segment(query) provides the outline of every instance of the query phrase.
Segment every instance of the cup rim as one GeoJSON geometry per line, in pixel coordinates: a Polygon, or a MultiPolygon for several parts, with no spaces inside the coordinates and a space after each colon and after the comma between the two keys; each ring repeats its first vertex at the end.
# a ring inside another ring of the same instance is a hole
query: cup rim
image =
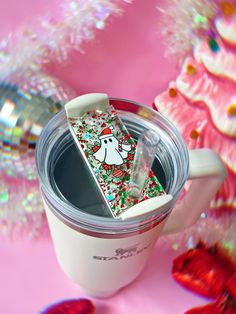
{"type": "Polygon", "coordinates": [[[176,127],[165,117],[160,113],[150,107],[133,101],[120,98],[109,98],[111,104],[119,107],[119,104],[129,104],[143,110],[143,113],[145,117],[145,112],[157,117],[164,124],[168,126],[177,137],[182,148],[185,161],[185,174],[181,185],[174,196],[169,208],[165,208],[160,212],[148,214],[142,218],[135,218],[125,221],[108,217],[95,216],[78,210],[73,204],[64,202],[54,191],[45,174],[46,170],[45,166],[49,157],[48,155],[50,151],[47,149],[46,161],[44,161],[44,166],[42,172],[42,156],[45,149],[45,138],[48,139],[52,134],[54,129],[51,126],[56,125],[58,121],[65,122],[66,118],[65,110],[63,109],[56,114],[52,119],[50,119],[43,129],[36,146],[36,165],[39,179],[43,196],[49,204],[49,208],[53,208],[54,215],[56,212],[58,217],[59,218],[72,226],[78,225],[81,228],[90,231],[94,231],[101,232],[103,234],[119,233],[119,234],[139,231],[146,228],[155,221],[162,221],[164,216],[165,218],[169,214],[179,195],[188,177],[188,171],[189,159],[186,145],[182,137],[176,127]],[[96,224],[90,217],[96,217],[96,224]]]}

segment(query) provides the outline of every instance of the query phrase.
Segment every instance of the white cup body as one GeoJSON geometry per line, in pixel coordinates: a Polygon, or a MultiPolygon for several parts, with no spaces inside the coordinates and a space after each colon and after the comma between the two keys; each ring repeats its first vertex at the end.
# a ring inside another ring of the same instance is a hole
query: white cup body
{"type": "Polygon", "coordinates": [[[83,230],[77,230],[62,221],[58,216],[53,213],[48,205],[44,202],[45,209],[53,242],[58,262],[62,269],[72,281],[79,285],[85,293],[94,297],[108,297],[114,294],[119,290],[133,281],[142,271],[150,255],[152,249],[165,223],[165,219],[153,226],[149,226],[148,230],[143,230],[142,233],[128,234],[121,236],[112,236],[104,234],[84,233],[83,230]]]}

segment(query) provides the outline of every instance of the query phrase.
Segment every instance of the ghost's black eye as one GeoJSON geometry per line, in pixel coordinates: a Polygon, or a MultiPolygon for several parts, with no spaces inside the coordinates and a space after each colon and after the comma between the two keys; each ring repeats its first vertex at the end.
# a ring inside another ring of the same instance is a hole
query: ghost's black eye
{"type": "Polygon", "coordinates": [[[104,143],[107,144],[107,140],[104,140],[104,143]]]}
{"type": "Polygon", "coordinates": [[[109,142],[112,142],[112,139],[109,139],[109,142]]]}

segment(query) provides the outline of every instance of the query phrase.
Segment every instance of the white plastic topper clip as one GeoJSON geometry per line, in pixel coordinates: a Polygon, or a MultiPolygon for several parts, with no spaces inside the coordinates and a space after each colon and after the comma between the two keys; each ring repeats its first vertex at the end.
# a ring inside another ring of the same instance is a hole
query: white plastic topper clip
{"type": "Polygon", "coordinates": [[[136,147],[136,143],[120,119],[114,107],[110,105],[108,96],[105,94],[89,94],[78,97],[65,105],[68,121],[70,131],[92,175],[103,198],[105,203],[111,212],[114,218],[120,217],[124,219],[128,219],[137,216],[143,215],[148,212],[162,207],[172,200],[172,196],[166,195],[164,190],[157,178],[151,170],[147,173],[148,175],[139,198],[133,197],[129,190],[131,175],[136,147]]]}

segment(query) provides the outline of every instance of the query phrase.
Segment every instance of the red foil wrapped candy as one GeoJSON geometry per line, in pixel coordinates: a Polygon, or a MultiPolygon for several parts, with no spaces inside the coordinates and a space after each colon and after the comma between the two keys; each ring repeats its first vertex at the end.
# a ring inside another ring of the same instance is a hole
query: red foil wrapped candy
{"type": "Polygon", "coordinates": [[[236,271],[235,267],[231,261],[216,245],[212,247],[207,248],[203,242],[200,242],[196,248],[189,250],[181,255],[175,259],[173,263],[172,274],[176,281],[185,287],[203,296],[211,298],[217,298],[224,290],[226,282],[231,279],[236,271]]]}
{"type": "Polygon", "coordinates": [[[95,314],[95,307],[91,301],[86,299],[76,299],[72,300],[66,300],[52,305],[48,307],[39,314],[95,314]]]}
{"type": "Polygon", "coordinates": [[[225,285],[225,289],[215,302],[208,304],[205,306],[192,309],[186,312],[185,314],[236,314],[236,275],[234,275],[225,285]]]}

